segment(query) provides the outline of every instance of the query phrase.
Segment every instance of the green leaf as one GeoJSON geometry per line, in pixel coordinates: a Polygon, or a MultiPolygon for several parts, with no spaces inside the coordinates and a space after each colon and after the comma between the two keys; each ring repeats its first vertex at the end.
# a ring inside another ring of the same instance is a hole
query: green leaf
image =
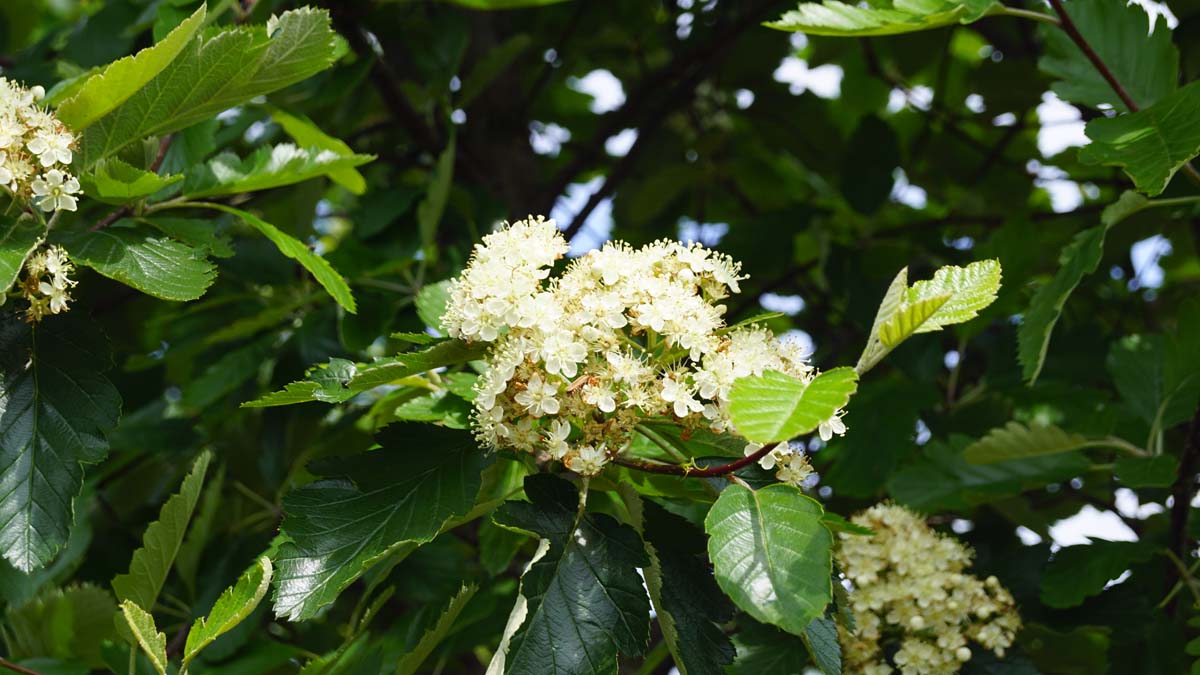
{"type": "Polygon", "coordinates": [[[91,170],[80,175],[79,180],[84,191],[91,198],[110,204],[126,204],[153,195],[163,189],[184,179],[182,174],[163,176],[133,166],[118,158],[112,157],[100,161],[94,164],[91,170]]]}
{"type": "Polygon", "coordinates": [[[65,124],[77,132],[82,131],[138,92],[167,67],[181,53],[204,23],[207,8],[203,3],[196,11],[154,46],[143,49],[134,55],[125,57],[108,65],[101,71],[89,77],[75,91],[73,95],[60,104],[55,115],[65,124]]]}
{"type": "Polygon", "coordinates": [[[480,343],[469,344],[460,340],[442,340],[426,350],[398,355],[368,364],[355,364],[343,359],[331,359],[328,365],[322,364],[310,369],[307,380],[290,383],[283,389],[243,404],[242,407],[270,407],[314,401],[341,403],[375,387],[393,383],[407,377],[438,368],[465,363],[482,356],[486,346],[480,343]]]}
{"type": "Polygon", "coordinates": [[[158,631],[152,616],[132,601],[126,600],[120,606],[122,614],[135,639],[145,654],[149,657],[154,668],[161,675],[166,675],[167,670],[166,641],[165,634],[158,631]]]}
{"type": "Polygon", "coordinates": [[[999,261],[994,259],[974,262],[965,267],[945,266],[937,270],[932,279],[915,282],[911,287],[907,286],[907,269],[902,269],[889,287],[877,313],[867,344],[855,368],[860,374],[869,370],[901,342],[912,334],[936,331],[946,326],[965,322],[973,318],[994,301],[999,290],[1002,272],[999,261]]]}
{"type": "Polygon", "coordinates": [[[205,207],[225,212],[238,217],[245,223],[267,237],[287,257],[295,260],[307,269],[336,302],[349,313],[356,313],[355,301],[349,286],[341,275],[323,258],[312,252],[305,244],[271,224],[245,211],[217,203],[203,203],[205,207]]]}
{"type": "Polygon", "coordinates": [[[302,182],[316,177],[329,175],[359,166],[373,160],[372,155],[339,154],[331,150],[314,147],[301,147],[288,143],[258,149],[254,154],[242,159],[229,152],[223,153],[190,171],[182,188],[182,194],[195,198],[231,195],[270,189],[302,182]]]}
{"type": "Polygon", "coordinates": [[[450,280],[442,280],[442,281],[422,287],[417,294],[415,301],[418,316],[424,324],[442,334],[441,317],[445,312],[449,297],[450,280]]]}
{"type": "Polygon", "coordinates": [[[60,241],[76,264],[92,268],[101,274],[156,298],[173,301],[188,301],[201,297],[216,279],[216,266],[206,258],[206,252],[170,238],[158,235],[124,219],[104,229],[95,231],[80,231],[64,234],[60,241]]]}
{"type": "Polygon", "coordinates": [[[229,236],[219,229],[218,222],[211,220],[167,217],[156,214],[151,217],[139,218],[138,222],[146,224],[158,230],[169,237],[178,240],[196,248],[206,250],[209,255],[225,258],[232,257],[234,253],[229,236]]]}
{"type": "Polygon", "coordinates": [[[107,340],[85,325],[57,318],[38,325],[29,325],[12,315],[0,315],[0,534],[0,551],[15,568],[28,573],[49,563],[67,537],[72,518],[72,501],[84,485],[82,464],[95,464],[106,457],[109,445],[104,435],[117,425],[121,404],[120,395],[103,374],[110,362],[107,340]]]}
{"type": "Polygon", "coordinates": [[[471,429],[470,418],[473,406],[458,396],[443,391],[423,395],[406,401],[395,408],[393,412],[394,417],[399,420],[429,422],[439,423],[451,428],[460,429],[471,429]]]}
{"type": "Polygon", "coordinates": [[[795,635],[803,636],[808,625],[815,619],[823,616],[825,607],[832,601],[832,535],[822,522],[823,508],[792,485],[776,484],[756,490],[733,484],[725,488],[705,519],[705,527],[710,537],[708,549],[718,584],[738,607],[758,620],[775,625],[795,635]]]}
{"type": "Polygon", "coordinates": [[[922,298],[912,303],[904,303],[880,326],[879,338],[885,347],[893,348],[915,333],[935,315],[950,299],[952,295],[948,293],[926,298],[922,298]]]}
{"type": "MultiPolygon", "coordinates": [[[[1063,5],[1079,32],[1140,107],[1150,106],[1176,89],[1179,69],[1179,54],[1173,43],[1166,19],[1155,20],[1147,36],[1147,14],[1141,6],[1104,0],[1072,0],[1063,5]]],[[[1094,108],[1101,104],[1107,104],[1124,113],[1127,108],[1106,80],[1068,34],[1058,26],[1047,25],[1040,26],[1045,50],[1037,64],[1040,69],[1056,79],[1051,88],[1063,100],[1094,108]]]]}
{"type": "Polygon", "coordinates": [[[659,622],[681,675],[723,675],[725,666],[733,661],[735,649],[721,626],[732,618],[733,608],[718,586],[704,556],[706,546],[703,534],[689,522],[649,500],[645,500],[643,509],[646,549],[652,563],[644,572],[659,622]]]}
{"type": "Polygon", "coordinates": [[[0,215],[0,294],[7,293],[17,279],[26,259],[44,238],[45,227],[32,216],[24,214],[14,218],[0,215]]]}
{"type": "Polygon", "coordinates": [[[1176,479],[1178,468],[1178,461],[1170,455],[1162,455],[1153,457],[1121,457],[1116,460],[1114,468],[1114,475],[1124,486],[1132,488],[1161,487],[1170,487],[1176,479]]]}
{"type": "Polygon", "coordinates": [[[820,3],[802,2],[797,9],[786,12],[776,21],[765,25],[780,30],[841,37],[858,36],[891,35],[926,30],[959,23],[968,24],[980,19],[998,4],[989,0],[893,0],[860,5],[847,4],[836,0],[826,0],[820,3]]]}
{"type": "Polygon", "coordinates": [[[1140,191],[1152,197],[1162,193],[1173,176],[1183,165],[1200,153],[1200,125],[1195,124],[1196,110],[1200,108],[1200,82],[1192,82],[1154,104],[1137,112],[1111,118],[1098,118],[1087,123],[1085,133],[1093,142],[1079,150],[1079,158],[1083,163],[1122,167],[1140,191]]]}
{"type": "Polygon", "coordinates": [[[490,49],[486,55],[478,61],[471,73],[464,79],[455,104],[460,108],[467,109],[472,101],[480,94],[526,50],[530,47],[533,41],[529,34],[519,33],[490,49]]]}
{"type": "Polygon", "coordinates": [[[80,659],[96,669],[104,665],[100,653],[102,642],[116,638],[113,619],[118,608],[107,590],[89,584],[50,589],[22,605],[8,608],[5,615],[5,641],[9,658],[18,661],[33,657],[48,657],[60,659],[80,659]]]}
{"type": "Polygon", "coordinates": [[[839,409],[845,406],[857,388],[858,373],[854,369],[843,367],[823,372],[806,385],[800,379],[775,371],[767,371],[761,376],[742,378],[735,382],[731,396],[731,416],[739,434],[752,441],[761,443],[782,442],[815,430],[821,422],[828,420],[839,409]]]}
{"type": "Polygon", "coordinates": [[[119,575],[113,579],[112,586],[119,600],[133,603],[148,611],[152,610],[182,542],[201,490],[206,472],[212,456],[210,452],[206,451],[196,459],[191,470],[183,481],[179,492],[168,499],[161,509],[157,520],[149,525],[143,537],[142,546],[134,552],[128,573],[119,575]]]}
{"type": "Polygon", "coordinates": [[[419,204],[417,210],[418,231],[425,255],[431,260],[436,258],[437,250],[435,242],[436,232],[442,218],[452,185],[456,150],[455,138],[451,136],[449,143],[440,155],[430,175],[428,188],[425,197],[419,204]]]}
{"type": "Polygon", "coordinates": [[[503,672],[510,675],[557,673],[564,675],[617,674],[617,652],[630,656],[642,655],[649,637],[649,601],[637,569],[649,564],[642,543],[634,530],[603,514],[579,514],[579,494],[571,484],[547,473],[525,478],[525,494],[532,502],[506,502],[493,516],[497,524],[541,537],[543,541],[539,554],[523,574],[519,601],[508,621],[520,625],[498,651],[489,671],[503,663],[503,672]]]}
{"type": "Polygon", "coordinates": [[[1027,426],[1017,421],[1010,421],[1003,427],[993,429],[983,438],[967,447],[964,454],[966,460],[974,464],[988,464],[1037,456],[1055,454],[1088,447],[1094,443],[1082,435],[1067,432],[1053,425],[1041,425],[1027,426]]]}
{"type": "Polygon", "coordinates": [[[303,8],[286,12],[279,16],[269,35],[267,26],[242,26],[201,34],[192,39],[171,63],[120,105],[98,120],[83,133],[77,166],[86,167],[137,140],[183,129],[237,105],[305,79],[331,65],[339,53],[337,37],[330,27],[328,15],[324,11],[303,8]]]}
{"type": "Polygon", "coordinates": [[[478,590],[478,586],[470,585],[463,585],[439,616],[437,622],[425,632],[412,650],[404,655],[396,669],[395,675],[414,675],[436,646],[448,636],[459,616],[478,590]]]}
{"type": "Polygon", "coordinates": [[[213,478],[207,482],[196,511],[183,542],[177,552],[174,564],[176,572],[193,596],[195,596],[196,580],[202,553],[209,540],[216,517],[221,507],[225,475],[225,466],[221,465],[213,478]]]}
{"type": "Polygon", "coordinates": [[[1109,228],[1147,207],[1150,202],[1146,197],[1135,191],[1125,190],[1120,196],[1117,201],[1105,207],[1102,212],[1101,221],[1104,226],[1109,228]]]}
{"type": "Polygon", "coordinates": [[[922,458],[893,474],[887,482],[888,492],[900,503],[922,511],[966,509],[976,504],[995,502],[1018,494],[1024,490],[1070,479],[1088,470],[1092,462],[1078,451],[1031,457],[982,465],[968,463],[963,452],[973,439],[954,434],[947,442],[934,441],[925,445],[922,458]]]}
{"type": "Polygon", "coordinates": [[[1052,673],[1098,675],[1107,675],[1109,668],[1108,652],[1110,648],[1112,628],[1108,626],[1079,625],[1066,632],[1056,631],[1038,623],[1031,623],[1023,627],[1019,635],[1019,644],[1035,663],[1037,668],[1030,667],[1013,675],[1023,675],[1027,673],[1052,673]]]}
{"type": "Polygon", "coordinates": [[[184,668],[203,649],[221,635],[226,633],[247,618],[258,605],[269,588],[273,569],[268,557],[262,555],[239,579],[234,586],[226,589],[216,601],[207,618],[199,618],[192,626],[187,636],[183,654],[184,668]]]}
{"type": "Polygon", "coordinates": [[[1051,281],[1039,287],[1031,300],[1018,331],[1018,358],[1022,366],[1024,379],[1030,384],[1035,383],[1043,367],[1054,327],[1068,298],[1084,277],[1095,271],[1102,257],[1107,227],[1101,226],[1082,231],[1076,235],[1060,254],[1060,267],[1051,281]]]}
{"type": "Polygon", "coordinates": [[[481,10],[500,10],[546,6],[557,4],[569,1],[570,0],[447,0],[447,1],[460,6],[472,9],[481,10]]]}
{"type": "Polygon", "coordinates": [[[1161,335],[1130,335],[1116,341],[1111,345],[1107,359],[1107,368],[1123,401],[1154,430],[1168,429],[1192,416],[1200,398],[1200,373],[1187,365],[1185,361],[1188,356],[1195,357],[1195,346],[1185,343],[1181,345],[1168,345],[1161,335]],[[1185,356],[1182,360],[1177,353],[1170,359],[1174,350],[1182,350],[1185,356]]]}
{"type": "Polygon", "coordinates": [[[842,675],[842,652],[838,638],[837,623],[833,618],[819,617],[811,622],[806,628],[802,637],[815,665],[826,675],[842,675]]]}
{"type": "MultiPolygon", "coordinates": [[[[291,114],[276,108],[271,108],[271,119],[282,128],[301,147],[331,151],[340,156],[354,156],[353,150],[343,141],[325,133],[306,117],[291,114]]],[[[327,174],[332,180],[355,194],[363,194],[366,190],[366,180],[356,168],[330,169],[327,174]]]]}
{"type": "Polygon", "coordinates": [[[480,473],[486,462],[469,433],[428,425],[392,424],[377,437],[382,448],[311,469],[323,476],[347,476],[353,483],[343,480],[321,480],[292,491],[284,500],[285,517],[281,531],[291,540],[282,546],[276,558],[277,573],[275,613],[294,622],[312,617],[377,561],[401,544],[429,542],[447,522],[468,512],[480,488],[480,473]]]}
{"type": "Polygon", "coordinates": [[[263,361],[271,358],[281,341],[277,335],[269,334],[264,337],[238,348],[227,351],[219,358],[212,362],[183,386],[179,404],[184,410],[191,411],[201,410],[215,403],[225,396],[241,387],[246,381],[254,377],[263,361]]]}
{"type": "Polygon", "coordinates": [[[1041,601],[1048,606],[1058,610],[1082,604],[1086,598],[1101,593],[1108,582],[1118,577],[1129,567],[1149,559],[1153,554],[1153,549],[1140,542],[1131,542],[1096,540],[1088,544],[1065,547],[1056,552],[1043,573],[1041,583],[1041,601]]]}

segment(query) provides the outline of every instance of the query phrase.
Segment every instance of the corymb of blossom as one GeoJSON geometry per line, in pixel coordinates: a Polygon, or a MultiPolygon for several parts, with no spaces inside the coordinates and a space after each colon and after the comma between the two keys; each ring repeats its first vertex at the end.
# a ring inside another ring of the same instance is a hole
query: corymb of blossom
{"type": "Polygon", "coordinates": [[[80,192],[80,183],[67,170],[73,159],[73,151],[77,142],[75,135],[50,112],[40,107],[38,102],[46,95],[41,86],[27,88],[0,76],[0,185],[16,198],[32,202],[43,211],[52,212],[61,210],[74,211],[77,206],[75,195],[80,192]]]}
{"type": "Polygon", "coordinates": [[[21,295],[30,303],[26,311],[26,321],[37,322],[49,314],[58,314],[67,310],[71,298],[69,291],[77,283],[68,277],[74,269],[65,250],[57,246],[49,246],[30,255],[25,262],[24,275],[20,284],[21,295]]]}
{"type": "MultiPolygon", "coordinates": [[[[551,276],[552,268],[569,247],[552,220],[530,217],[484,237],[461,276],[453,280],[442,327],[454,338],[491,343],[476,388],[473,417],[476,434],[485,445],[542,454],[583,475],[595,475],[611,460],[628,449],[637,426],[643,422],[670,423],[688,429],[737,434],[728,414],[734,381],[774,369],[809,382],[817,374],[798,345],[778,339],[762,326],[726,326],[722,300],[739,291],[740,265],[727,256],[697,245],[662,240],[637,249],[614,241],[567,264],[561,275],[551,276]]],[[[777,470],[777,478],[799,486],[813,473],[801,449],[783,444],[760,460],[764,468],[777,470]]],[[[838,412],[821,427],[822,438],[846,431],[838,412]]],[[[747,454],[762,448],[749,443],[747,454]]]]}
{"type": "Polygon", "coordinates": [[[852,633],[840,626],[846,671],[871,675],[887,675],[898,671],[903,675],[954,675],[980,647],[1002,658],[1022,625],[1012,596],[993,575],[983,580],[964,572],[972,559],[972,552],[957,540],[933,531],[920,516],[900,506],[881,503],[851,518],[852,523],[873,530],[873,535],[841,533],[835,557],[852,590],[851,601],[857,629],[852,633]]]}

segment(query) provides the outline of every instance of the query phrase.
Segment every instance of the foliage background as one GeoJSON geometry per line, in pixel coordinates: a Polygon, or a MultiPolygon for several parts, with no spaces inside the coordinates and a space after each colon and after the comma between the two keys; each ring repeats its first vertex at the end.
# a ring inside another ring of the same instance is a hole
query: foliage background
{"type": "MultiPolygon", "coordinates": [[[[971,664],[977,673],[1185,673],[1193,603],[1186,592],[1159,606],[1180,577],[1164,548],[1190,565],[1197,524],[1188,518],[1200,445],[1195,387],[1181,392],[1167,417],[1154,421],[1182,367],[1163,354],[1200,352],[1200,218],[1191,204],[1142,211],[1109,229],[1099,263],[1067,301],[1036,385],[1028,386],[1017,357],[1017,329],[1033,295],[1058,269],[1061,250],[1132,185],[1120,169],[1079,162],[1080,122],[1105,116],[1104,105],[1068,105],[1049,92],[1056,78],[1037,63],[1054,41],[1038,24],[1008,16],[902,36],[843,39],[789,35],[762,27],[795,3],[745,0],[580,0],[556,2],[350,0],[324,3],[348,48],[335,66],[297,85],[230,110],[177,138],[165,160],[175,171],[227,149],[242,155],[287,138],[275,111],[301,115],[375,161],[360,167],[365,192],[322,178],[234,200],[315,248],[351,283],[358,312],[342,310],[302,270],[228,217],[216,218],[219,276],[200,301],[160,301],[95,273],[83,276],[69,330],[99,330],[108,336],[123,413],[105,462],[89,466],[70,541],[52,566],[29,577],[0,562],[0,586],[10,639],[29,599],[84,581],[104,586],[125,569],[145,530],[203,449],[214,457],[198,512],[208,528],[190,540],[192,560],[171,577],[156,614],[170,640],[276,540],[286,495],[315,477],[312,461],[366,450],[391,409],[368,400],[262,409],[239,407],[335,358],[361,362],[408,347],[391,333],[423,331],[431,312],[416,300],[420,288],[456,274],[477,239],[498,221],[549,212],[582,252],[611,236],[637,244],[668,236],[702,240],[742,260],[750,278],[731,308],[730,322],[773,309],[776,332],[804,331],[821,366],[853,363],[866,340],[878,300],[899,267],[922,279],[939,266],[998,257],[1006,277],[999,299],[978,321],[905,344],[864,381],[846,419],[852,432],[814,454],[826,509],[846,515],[884,498],[912,505],[977,549],[979,574],[995,574],[1015,593],[1027,626],[1008,665],[971,664]],[[1048,424],[1091,437],[1119,436],[1167,457],[1147,476],[1115,475],[1109,450],[1066,468],[1044,460],[979,468],[962,459],[965,446],[1011,421],[1048,424]],[[1140,542],[1132,548],[1094,546],[1064,571],[1057,544],[1084,544],[1083,534],[1140,542]],[[1047,590],[1086,579],[1074,602],[1046,604],[1047,590]]],[[[534,543],[499,529],[483,516],[384,562],[308,622],[275,619],[268,602],[205,653],[203,673],[290,673],[315,655],[328,655],[329,672],[388,672],[465,583],[478,586],[449,635],[424,662],[423,671],[480,673],[500,635],[534,543]]],[[[151,44],[198,6],[186,0],[37,0],[0,3],[0,60],[5,76],[46,87],[151,44]]],[[[797,672],[809,659],[800,640],[742,617],[738,620],[736,673],[797,672]]],[[[1169,0],[1182,82],[1200,76],[1200,2],[1169,0]]],[[[262,0],[256,3],[212,2],[217,23],[262,22],[291,4],[262,0]]],[[[11,658],[40,657],[44,673],[74,658],[73,638],[35,650],[9,649],[11,658]]],[[[672,665],[655,627],[649,660],[622,662],[622,672],[667,672],[672,665]]],[[[1140,30],[1147,16],[1134,5],[1114,25],[1140,30]]],[[[1162,197],[1191,197],[1197,188],[1178,177],[1162,197]]],[[[96,223],[112,209],[97,205],[79,217],[96,223]]]]}

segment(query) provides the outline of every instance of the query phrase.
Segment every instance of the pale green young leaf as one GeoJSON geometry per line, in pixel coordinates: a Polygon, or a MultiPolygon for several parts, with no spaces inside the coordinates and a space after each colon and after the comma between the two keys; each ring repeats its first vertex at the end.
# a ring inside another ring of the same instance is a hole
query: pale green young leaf
{"type": "Polygon", "coordinates": [[[832,600],[832,535],[822,522],[823,509],[817,502],[803,495],[798,488],[777,483],[755,491],[734,483],[725,488],[705,519],[705,528],[709,535],[708,549],[718,584],[738,607],[760,621],[771,624],[802,637],[811,621],[824,615],[825,608],[832,600]]]}
{"type": "Polygon", "coordinates": [[[893,0],[889,2],[877,2],[870,5],[847,4],[836,0],[825,0],[821,2],[803,2],[794,10],[786,12],[777,20],[765,25],[780,30],[841,37],[891,35],[932,29],[955,24],[968,24],[980,19],[1000,4],[989,0],[893,0]]]}
{"type": "Polygon", "coordinates": [[[1031,384],[1036,382],[1044,364],[1053,330],[1070,295],[1085,276],[1095,271],[1101,259],[1107,227],[1101,226],[1082,231],[1064,248],[1060,256],[1060,266],[1053,279],[1039,288],[1035,293],[1018,329],[1018,359],[1022,365],[1024,379],[1031,384]]]}
{"type": "Polygon", "coordinates": [[[120,608],[126,624],[129,628],[138,644],[150,660],[156,671],[161,675],[166,675],[168,663],[166,652],[166,636],[157,629],[152,615],[130,600],[126,600],[121,603],[120,608]]]}
{"type": "Polygon", "coordinates": [[[118,158],[110,157],[95,163],[90,170],[81,174],[79,180],[83,191],[91,198],[110,204],[126,204],[153,195],[161,190],[182,180],[182,173],[164,176],[137,168],[118,158]]]}
{"type": "Polygon", "coordinates": [[[305,79],[331,65],[339,54],[339,43],[325,11],[303,8],[282,13],[273,25],[274,30],[269,35],[267,26],[243,26],[203,32],[190,42],[168,66],[120,105],[90,126],[82,135],[77,166],[85,167],[116,152],[130,143],[152,135],[161,135],[183,129],[237,105],[305,79]]]}
{"type": "MultiPolygon", "coordinates": [[[[1174,45],[1165,17],[1156,17],[1148,36],[1146,10],[1136,3],[1112,2],[1108,0],[1072,0],[1063,4],[1076,28],[1140,108],[1149,106],[1177,89],[1180,54],[1174,45]]],[[[1045,50],[1038,62],[1039,69],[1057,79],[1050,87],[1063,100],[1091,107],[1107,104],[1124,113],[1127,109],[1125,104],[1071,37],[1058,26],[1045,24],[1040,27],[1045,50]]]]}
{"type": "Polygon", "coordinates": [[[1039,425],[1027,426],[1015,421],[1009,421],[1004,427],[994,428],[984,437],[967,447],[964,453],[965,459],[974,464],[989,464],[1011,460],[1067,452],[1087,447],[1093,444],[1087,437],[1078,434],[1067,432],[1053,425],[1039,425]]]}
{"type": "Polygon", "coordinates": [[[63,235],[60,241],[76,264],[94,269],[101,274],[156,298],[172,301],[186,301],[200,298],[216,279],[216,267],[206,256],[206,252],[175,240],[134,225],[133,221],[122,220],[104,229],[93,231],[78,231],[63,235]]]}
{"type": "Polygon", "coordinates": [[[14,217],[0,215],[0,293],[6,293],[18,277],[26,259],[44,238],[45,228],[35,217],[24,214],[14,217]]]}
{"type": "Polygon", "coordinates": [[[122,398],[104,374],[111,362],[106,339],[87,324],[67,319],[30,325],[14,314],[0,314],[0,410],[4,411],[0,437],[0,553],[18,570],[28,573],[49,563],[66,539],[73,520],[73,501],[83,488],[83,465],[103,461],[109,447],[105,434],[117,426],[122,398]]]}
{"type": "Polygon", "coordinates": [[[1200,82],[1192,82],[1147,108],[1113,118],[1098,118],[1087,123],[1085,133],[1093,141],[1079,151],[1079,158],[1083,163],[1122,167],[1138,190],[1150,196],[1161,194],[1173,176],[1181,167],[1200,153],[1200,126],[1195,112],[1200,108],[1200,82]]]}
{"type": "Polygon", "coordinates": [[[901,270],[888,289],[878,311],[866,346],[855,368],[861,374],[873,367],[896,346],[910,335],[938,330],[947,325],[962,323],[971,319],[994,301],[999,290],[1002,271],[998,260],[984,260],[972,263],[964,267],[946,266],[937,270],[932,279],[918,281],[907,287],[907,269],[901,270]]]}
{"type": "MultiPolygon", "coordinates": [[[[277,124],[301,147],[331,151],[340,156],[350,156],[356,153],[343,141],[327,134],[306,117],[291,114],[276,108],[270,108],[272,120],[277,124]]],[[[356,168],[331,169],[328,173],[329,178],[355,194],[363,194],[366,190],[366,180],[356,168]]]]}
{"type": "Polygon", "coordinates": [[[191,661],[208,645],[246,619],[258,605],[269,589],[273,568],[269,558],[263,555],[237,581],[234,586],[226,589],[216,601],[207,617],[197,619],[188,633],[183,654],[183,662],[185,666],[191,661]]]}
{"type": "Polygon", "coordinates": [[[314,147],[301,148],[289,143],[263,148],[242,160],[232,153],[222,153],[205,164],[197,166],[190,171],[182,188],[182,194],[195,198],[230,195],[269,189],[298,183],[321,176],[328,176],[372,161],[374,157],[369,155],[339,154],[331,150],[314,147]]]}
{"type": "Polygon", "coordinates": [[[841,367],[821,373],[806,385],[802,380],[776,371],[767,371],[761,376],[746,377],[736,381],[732,390],[730,409],[732,419],[739,434],[752,441],[760,443],[782,442],[812,431],[846,404],[857,388],[858,374],[853,368],[841,367]]]}
{"type": "Polygon", "coordinates": [[[947,325],[962,323],[971,319],[994,301],[1000,288],[1002,272],[999,261],[993,259],[974,262],[965,267],[947,266],[938,269],[931,280],[916,281],[909,289],[902,307],[948,294],[950,298],[914,330],[915,334],[936,331],[947,325]]]}
{"type": "Polygon", "coordinates": [[[294,259],[307,269],[336,302],[349,313],[356,313],[356,303],[350,288],[343,277],[323,258],[315,254],[302,242],[267,222],[248,212],[218,203],[203,203],[205,207],[225,212],[237,217],[249,226],[257,230],[275,244],[279,251],[289,258],[294,259]]]}
{"type": "Polygon", "coordinates": [[[903,303],[879,328],[879,339],[885,347],[893,348],[915,333],[933,317],[951,298],[953,294],[948,293],[920,299],[911,303],[903,303]]]}
{"type": "Polygon", "coordinates": [[[61,103],[56,112],[57,118],[77,132],[82,131],[135,94],[160,73],[180,54],[203,24],[207,7],[203,3],[195,12],[156,44],[108,65],[101,71],[89,77],[75,90],[73,95],[61,103]]]}
{"type": "Polygon", "coordinates": [[[417,294],[415,301],[416,309],[419,317],[425,325],[442,334],[441,317],[444,313],[449,299],[449,280],[443,280],[436,283],[423,286],[417,294]]]}
{"type": "Polygon", "coordinates": [[[206,450],[196,460],[191,470],[183,481],[179,492],[169,498],[160,511],[158,519],[148,527],[143,537],[142,546],[134,552],[128,573],[119,575],[113,579],[112,586],[119,600],[130,601],[147,611],[152,610],[182,542],[201,490],[206,472],[212,455],[206,450]]]}
{"type": "Polygon", "coordinates": [[[478,590],[478,586],[472,585],[464,585],[441,612],[435,624],[426,630],[412,650],[402,657],[395,671],[395,675],[414,675],[436,647],[450,634],[459,616],[478,590]]]}

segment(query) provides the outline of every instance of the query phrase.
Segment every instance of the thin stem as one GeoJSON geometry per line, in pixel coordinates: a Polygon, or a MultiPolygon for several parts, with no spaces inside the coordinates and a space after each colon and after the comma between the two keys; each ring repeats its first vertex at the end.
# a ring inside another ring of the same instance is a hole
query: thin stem
{"type": "Polygon", "coordinates": [[[1175,552],[1168,548],[1164,548],[1163,552],[1179,571],[1181,580],[1186,585],[1193,596],[1197,606],[1200,606],[1200,587],[1198,587],[1195,580],[1189,572],[1188,568],[1175,552]]]}
{"type": "Polygon", "coordinates": [[[686,462],[687,458],[677,449],[658,433],[640,423],[634,428],[649,440],[662,449],[674,459],[680,462],[686,462]]]}
{"type": "MultiPolygon", "coordinates": [[[[1131,113],[1139,111],[1139,106],[1128,92],[1078,29],[1064,7],[1062,0],[1047,0],[1059,18],[1059,25],[1080,49],[1093,66],[1106,81],[1131,113]]],[[[1189,163],[1185,163],[1182,170],[1193,182],[1200,186],[1200,173],[1189,163]]]]}
{"type": "Polygon", "coordinates": [[[644,472],[692,477],[714,477],[727,476],[732,473],[756,462],[775,448],[779,443],[772,443],[765,446],[753,454],[726,464],[709,467],[700,467],[672,464],[647,462],[619,457],[613,460],[615,464],[644,472]]]}
{"type": "Polygon", "coordinates": [[[1139,447],[1123,439],[1113,436],[1108,437],[1087,442],[1087,447],[1093,447],[1110,448],[1119,450],[1133,457],[1149,457],[1150,453],[1139,447]]]}
{"type": "Polygon", "coordinates": [[[1125,105],[1131,113],[1138,111],[1139,107],[1132,97],[1080,32],[1063,5],[1062,0],[1047,0],[1059,18],[1059,25],[1076,44],[1125,105]]]}
{"type": "Polygon", "coordinates": [[[1057,25],[1061,25],[1060,21],[1057,17],[1039,12],[1014,7],[1004,6],[995,11],[994,15],[1001,16],[1008,16],[1021,18],[1057,25]]]}
{"type": "Polygon", "coordinates": [[[42,675],[40,672],[21,666],[6,659],[0,657],[0,668],[4,668],[8,670],[26,675],[42,675]]]}
{"type": "MultiPolygon", "coordinates": [[[[1160,603],[1155,608],[1159,610],[1164,609],[1178,593],[1183,587],[1183,581],[1180,580],[1175,582],[1171,589],[1160,603]]],[[[1188,575],[1194,574],[1200,566],[1200,559],[1197,559],[1187,570],[1188,575]]]]}

